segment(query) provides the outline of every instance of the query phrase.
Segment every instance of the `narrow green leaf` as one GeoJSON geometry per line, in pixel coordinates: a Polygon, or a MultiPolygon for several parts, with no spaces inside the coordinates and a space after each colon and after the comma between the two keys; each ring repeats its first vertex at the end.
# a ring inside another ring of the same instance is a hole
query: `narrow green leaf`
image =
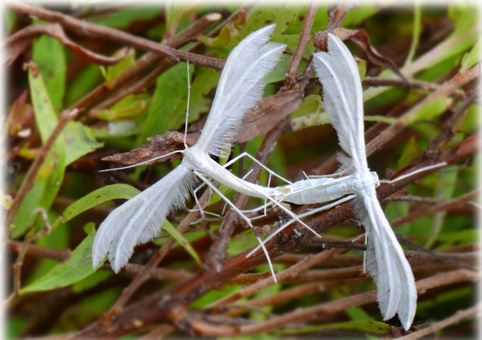
{"type": "Polygon", "coordinates": [[[300,329],[294,329],[290,330],[280,331],[279,334],[291,334],[310,333],[314,332],[318,330],[327,329],[340,329],[345,330],[365,332],[377,334],[386,334],[390,332],[393,327],[382,322],[372,321],[348,321],[344,322],[323,325],[321,326],[307,327],[300,329]]]}
{"type": "Polygon", "coordinates": [[[122,58],[119,62],[112,66],[106,67],[108,68],[101,67],[101,72],[105,79],[105,83],[108,88],[111,88],[112,84],[126,69],[135,64],[135,49],[129,48],[126,52],[126,48],[122,48],[114,53],[112,57],[116,58],[120,57],[125,54],[124,58],[122,58]]]}
{"type": "Polygon", "coordinates": [[[373,115],[367,116],[366,114],[363,119],[368,122],[374,121],[375,122],[382,122],[388,124],[393,124],[397,122],[397,119],[393,117],[389,117],[377,115],[373,115]]]}
{"type": "Polygon", "coordinates": [[[89,64],[82,68],[79,72],[72,80],[69,80],[69,85],[66,90],[65,101],[65,106],[68,107],[73,105],[77,101],[92,90],[95,86],[102,82],[102,75],[98,66],[93,64],[89,64]]]}
{"type": "MultiPolygon", "coordinates": [[[[65,145],[60,136],[55,142],[45,160],[40,167],[34,181],[34,185],[22,203],[13,222],[15,227],[12,233],[12,237],[17,237],[22,235],[36,220],[40,222],[41,220],[39,216],[34,216],[33,212],[38,208],[49,209],[62,183],[65,169],[65,145]]],[[[36,121],[41,137],[44,144],[56,126],[58,121],[56,114],[51,104],[41,73],[33,67],[29,67],[29,81],[31,97],[36,121]]]]}
{"type": "Polygon", "coordinates": [[[112,274],[112,272],[102,270],[98,270],[81,280],[73,284],[72,289],[73,293],[79,293],[85,290],[95,286],[99,283],[104,281],[109,278],[112,274]]]}
{"type": "Polygon", "coordinates": [[[459,72],[462,74],[464,73],[478,62],[480,61],[480,46],[481,44],[479,39],[477,42],[471,50],[471,51],[465,54],[462,60],[462,64],[461,68],[459,72]]]}
{"type": "Polygon", "coordinates": [[[398,161],[398,168],[400,169],[407,165],[411,162],[413,161],[421,154],[422,150],[417,144],[415,136],[412,136],[409,140],[404,147],[401,155],[398,161]]]}
{"type": "Polygon", "coordinates": [[[124,120],[136,118],[144,113],[148,107],[149,103],[148,97],[147,99],[145,95],[140,95],[134,94],[125,97],[110,108],[97,110],[94,113],[95,117],[99,119],[111,121],[124,120]]]}
{"type": "Polygon", "coordinates": [[[128,6],[112,12],[110,13],[97,16],[97,17],[90,18],[88,20],[100,25],[107,26],[115,28],[121,28],[126,27],[133,22],[152,19],[161,14],[163,10],[162,6],[157,5],[153,6],[145,5],[147,6],[128,6]]]}
{"type": "Polygon", "coordinates": [[[166,2],[165,8],[166,18],[166,30],[171,30],[169,29],[176,28],[180,24],[182,20],[194,10],[195,4],[194,2],[189,2],[177,3],[173,1],[171,2],[166,2]]]}
{"type": "Polygon", "coordinates": [[[412,62],[414,56],[417,48],[420,36],[422,22],[421,21],[421,7],[420,0],[414,2],[414,18],[413,27],[412,40],[410,48],[409,53],[405,61],[405,65],[407,65],[412,62]]]}
{"type": "Polygon", "coordinates": [[[127,184],[114,184],[105,186],[94,191],[81,198],[67,207],[62,215],[54,224],[57,225],[64,223],[95,206],[114,199],[129,199],[141,192],[137,189],[127,184]]]}
{"type": "Polygon", "coordinates": [[[82,241],[72,253],[70,258],[67,261],[60,263],[44,276],[38,280],[20,290],[20,294],[24,294],[30,292],[51,290],[56,288],[68,286],[83,279],[96,271],[97,268],[92,268],[91,250],[95,234],[95,232],[92,232],[82,241]]]}
{"type": "Polygon", "coordinates": [[[33,42],[32,50],[33,60],[38,67],[41,73],[46,85],[48,95],[54,108],[59,112],[62,108],[65,91],[66,77],[66,68],[65,53],[63,45],[58,40],[48,36],[44,35],[33,42]]]}
{"type": "MultiPolygon", "coordinates": [[[[162,134],[167,131],[174,130],[180,127],[185,120],[185,116],[186,108],[188,83],[187,82],[187,68],[186,63],[179,63],[168,70],[158,77],[155,91],[148,109],[148,115],[145,123],[145,127],[140,139],[141,144],[145,143],[147,137],[162,134]]],[[[194,66],[190,64],[190,78],[194,70],[194,66]]]]}
{"type": "MultiPolygon", "coordinates": [[[[435,189],[435,193],[434,197],[441,199],[451,199],[455,189],[456,182],[458,175],[458,167],[455,166],[444,169],[447,171],[436,173],[439,178],[439,185],[435,189]]],[[[434,243],[441,232],[447,215],[447,211],[442,211],[434,214],[433,219],[432,229],[428,239],[424,247],[430,248],[434,243]]]]}
{"type": "Polygon", "coordinates": [[[428,120],[437,116],[444,112],[452,103],[452,99],[448,97],[438,97],[431,100],[418,110],[404,116],[401,121],[406,127],[418,121],[428,120]]]}
{"type": "Polygon", "coordinates": [[[306,11],[307,5],[297,6],[287,3],[280,3],[275,6],[268,6],[261,4],[255,6],[248,11],[248,19],[244,28],[248,32],[253,32],[258,29],[267,25],[267,23],[271,24],[275,23],[276,27],[274,33],[276,35],[284,33],[290,25],[298,20],[301,13],[304,15],[306,11]]]}
{"type": "Polygon", "coordinates": [[[65,162],[67,166],[68,165],[80,158],[86,154],[92,152],[97,149],[103,146],[103,143],[97,142],[95,138],[91,129],[85,125],[79,122],[73,121],[68,123],[62,135],[65,142],[66,158],[65,162]]]}
{"type": "Polygon", "coordinates": [[[194,249],[190,244],[174,226],[166,219],[163,224],[162,227],[164,229],[187,251],[196,262],[199,266],[202,266],[202,263],[198,255],[194,249]]]}

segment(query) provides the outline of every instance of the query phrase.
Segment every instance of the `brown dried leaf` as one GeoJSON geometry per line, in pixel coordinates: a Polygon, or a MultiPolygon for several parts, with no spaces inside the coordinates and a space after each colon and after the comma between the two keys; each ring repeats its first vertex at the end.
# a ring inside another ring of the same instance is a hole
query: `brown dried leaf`
{"type": "Polygon", "coordinates": [[[327,34],[330,33],[336,36],[343,41],[348,39],[350,40],[364,50],[369,60],[375,64],[389,69],[400,77],[404,82],[408,84],[407,80],[399,70],[395,63],[382,55],[370,44],[370,40],[368,35],[363,29],[354,30],[343,28],[336,28],[331,31],[319,31],[314,34],[314,46],[324,51],[327,51],[327,34]]]}
{"type": "MultiPolygon", "coordinates": [[[[239,132],[236,141],[238,143],[245,143],[261,133],[265,133],[275,127],[277,123],[285,118],[300,107],[303,95],[300,91],[286,91],[265,98],[258,103],[257,107],[247,112],[244,117],[242,125],[244,127],[239,132]]],[[[115,154],[101,159],[125,165],[130,165],[148,161],[156,157],[184,148],[184,134],[176,131],[170,131],[163,135],[154,136],[147,139],[152,143],[124,153],[115,154]]],[[[200,132],[187,134],[186,140],[187,146],[193,146],[199,137],[200,132]]],[[[177,159],[182,156],[178,153],[151,162],[151,164],[177,159]]]]}
{"type": "Polygon", "coordinates": [[[41,24],[31,25],[17,32],[4,41],[4,45],[6,48],[6,55],[5,60],[8,65],[12,64],[30,45],[34,38],[43,34],[48,35],[58,40],[63,44],[71,49],[73,53],[77,55],[81,59],[87,62],[99,65],[109,66],[117,63],[126,55],[122,55],[116,58],[107,57],[88,50],[70,40],[66,35],[61,25],[56,23],[49,23],[45,24],[41,24]]]}
{"type": "Polygon", "coordinates": [[[243,143],[248,141],[260,134],[268,132],[272,129],[281,121],[300,107],[304,95],[298,91],[291,90],[291,91],[282,92],[265,98],[258,103],[257,107],[247,112],[243,118],[242,129],[238,132],[237,143],[243,143]]]}

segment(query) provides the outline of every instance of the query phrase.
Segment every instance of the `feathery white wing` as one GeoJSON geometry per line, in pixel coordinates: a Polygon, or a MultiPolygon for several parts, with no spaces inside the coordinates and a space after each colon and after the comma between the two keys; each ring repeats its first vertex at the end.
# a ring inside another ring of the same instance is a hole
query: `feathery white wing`
{"type": "Polygon", "coordinates": [[[357,204],[357,210],[358,216],[364,225],[368,235],[367,264],[368,271],[374,279],[378,289],[378,293],[377,300],[384,320],[390,319],[396,312],[404,328],[408,330],[412,324],[416,310],[417,300],[417,292],[413,275],[411,268],[395,235],[377,199],[375,189],[371,188],[362,198],[357,198],[364,201],[357,204]]]}
{"type": "Polygon", "coordinates": [[[268,41],[275,27],[273,24],[253,32],[236,46],[227,58],[217,89],[211,110],[200,137],[196,145],[202,151],[206,150],[209,154],[218,156],[221,149],[224,145],[233,141],[243,117],[244,113],[255,106],[262,96],[265,85],[264,80],[268,73],[274,69],[286,45],[268,41]]]}
{"type": "Polygon", "coordinates": [[[348,49],[336,36],[328,33],[328,52],[320,52],[314,53],[313,58],[314,67],[318,77],[323,87],[323,104],[324,108],[329,114],[331,124],[336,129],[341,148],[351,156],[356,170],[363,170],[367,169],[364,135],[362,90],[361,83],[356,63],[348,49]]]}
{"type": "Polygon", "coordinates": [[[149,241],[159,234],[164,219],[170,210],[183,206],[195,179],[191,169],[182,162],[180,165],[156,183],[120,206],[110,213],[100,226],[94,240],[92,251],[93,265],[94,269],[104,258],[108,252],[112,269],[117,272],[127,263],[133,252],[135,246],[149,241]]]}

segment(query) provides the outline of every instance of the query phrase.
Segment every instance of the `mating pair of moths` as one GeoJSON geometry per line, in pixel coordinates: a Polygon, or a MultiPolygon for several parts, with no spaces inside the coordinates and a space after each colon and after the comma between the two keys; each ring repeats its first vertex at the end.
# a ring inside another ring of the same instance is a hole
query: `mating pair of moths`
{"type": "MultiPolygon", "coordinates": [[[[404,328],[409,329],[412,323],[416,308],[417,293],[411,268],[390,226],[378,201],[375,189],[379,184],[377,173],[369,171],[366,159],[363,120],[362,88],[356,63],[346,46],[335,36],[328,34],[328,52],[318,52],[313,55],[314,68],[323,87],[323,104],[338,135],[341,147],[350,157],[341,158],[344,172],[350,174],[337,178],[311,178],[274,188],[265,187],[245,181],[237,177],[209,157],[219,156],[222,148],[233,141],[245,112],[254,107],[262,97],[265,77],[273,70],[286,46],[279,43],[267,42],[276,25],[270,25],[251,34],[235,47],[227,59],[208,118],[197,143],[193,146],[180,151],[184,155],[181,164],[155,184],[114,210],[100,226],[95,238],[92,251],[93,263],[95,268],[108,256],[113,269],[116,273],[128,262],[136,245],[147,242],[159,235],[163,221],[169,211],[183,207],[190,191],[200,179],[217,193],[251,225],[251,221],[228,200],[212,185],[211,180],[215,180],[239,192],[267,200],[269,205],[276,205],[285,210],[292,219],[267,238],[264,243],[289,224],[296,221],[308,228],[316,235],[320,236],[299,219],[305,216],[297,216],[280,203],[287,202],[298,204],[313,204],[338,200],[320,209],[326,209],[353,198],[357,216],[365,228],[368,239],[368,248],[366,254],[368,272],[374,279],[378,289],[377,300],[384,320],[391,318],[397,313],[404,328]]],[[[258,238],[260,244],[255,250],[261,249],[268,255],[263,242],[258,238]]]]}

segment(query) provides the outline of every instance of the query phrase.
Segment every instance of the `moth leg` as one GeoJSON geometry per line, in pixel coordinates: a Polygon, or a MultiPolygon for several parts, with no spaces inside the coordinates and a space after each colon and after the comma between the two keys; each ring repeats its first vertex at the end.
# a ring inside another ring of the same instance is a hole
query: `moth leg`
{"type": "Polygon", "coordinates": [[[270,177],[273,176],[280,179],[289,184],[293,184],[290,181],[279,175],[275,172],[267,167],[253,156],[246,152],[244,152],[239,155],[235,157],[225,164],[223,167],[228,167],[238,160],[244,157],[248,157],[258,165],[269,173],[270,177]]]}
{"type": "Polygon", "coordinates": [[[198,178],[199,178],[207,185],[227,203],[241,218],[245,220],[247,224],[251,227],[253,227],[253,226],[249,218],[245,216],[242,211],[233,204],[227,197],[222,194],[220,190],[213,185],[209,179],[208,179],[203,175],[197,171],[194,171],[194,172],[198,178]]]}
{"type": "MultiPolygon", "coordinates": [[[[356,197],[356,195],[351,195],[344,197],[333,202],[311,210],[299,215],[297,215],[298,219],[303,218],[322,211],[330,209],[340,204],[350,200],[356,197]]],[[[296,221],[293,219],[284,224],[266,238],[262,243],[265,244],[286,228],[290,225],[296,221]]],[[[249,257],[253,254],[258,250],[259,250],[260,246],[257,246],[246,256],[249,257]]],[[[308,229],[312,230],[311,228],[308,229]]]]}
{"type": "Polygon", "coordinates": [[[259,243],[259,246],[263,251],[267,260],[274,282],[277,283],[277,281],[273,265],[269,256],[269,254],[263,243],[263,242],[257,235],[256,237],[259,243]]]}
{"type": "MultiPolygon", "coordinates": [[[[213,185],[209,180],[200,173],[196,171],[193,172],[208,186],[226,202],[240,217],[244,219],[251,229],[254,227],[251,222],[251,220],[226,197],[222,194],[220,190],[213,185]]],[[[266,249],[261,239],[256,236],[259,243],[260,243],[258,247],[262,249],[267,259],[268,264],[270,268],[271,273],[275,282],[277,282],[274,270],[269,254],[266,249]]]]}

